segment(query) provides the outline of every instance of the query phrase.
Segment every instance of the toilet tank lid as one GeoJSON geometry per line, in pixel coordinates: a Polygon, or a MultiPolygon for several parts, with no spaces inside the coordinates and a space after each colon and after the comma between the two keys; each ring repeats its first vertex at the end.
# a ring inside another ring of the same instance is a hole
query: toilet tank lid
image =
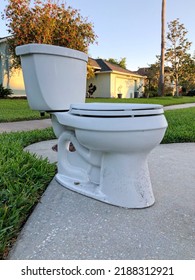
{"type": "Polygon", "coordinates": [[[154,104],[135,104],[107,103],[86,103],[82,104],[72,104],[70,107],[69,113],[74,115],[83,116],[97,116],[101,117],[108,116],[112,117],[129,116],[134,116],[155,115],[159,115],[164,113],[163,107],[162,105],[154,104]]]}
{"type": "Polygon", "coordinates": [[[22,56],[20,55],[39,54],[48,54],[62,56],[74,58],[78,59],[83,60],[86,62],[88,61],[88,56],[86,53],[76,50],[64,47],[46,44],[24,44],[26,45],[17,46],[16,49],[16,55],[22,56]]]}

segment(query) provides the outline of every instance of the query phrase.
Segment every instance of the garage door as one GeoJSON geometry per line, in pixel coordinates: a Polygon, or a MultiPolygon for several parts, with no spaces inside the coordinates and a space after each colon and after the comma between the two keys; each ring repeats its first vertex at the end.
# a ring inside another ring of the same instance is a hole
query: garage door
{"type": "Polygon", "coordinates": [[[132,80],[124,78],[117,78],[116,76],[116,82],[115,87],[116,91],[116,95],[122,93],[122,97],[125,98],[133,98],[134,96],[134,92],[135,84],[134,80],[132,80]]]}

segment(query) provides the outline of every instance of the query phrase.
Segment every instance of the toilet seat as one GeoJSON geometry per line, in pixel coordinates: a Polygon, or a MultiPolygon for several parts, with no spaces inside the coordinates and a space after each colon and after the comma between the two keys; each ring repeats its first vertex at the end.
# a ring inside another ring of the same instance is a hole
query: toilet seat
{"type": "Polygon", "coordinates": [[[83,116],[90,117],[135,117],[148,116],[152,116],[159,115],[164,113],[163,108],[164,107],[160,105],[150,104],[132,104],[100,103],[87,103],[83,104],[72,104],[70,107],[69,113],[73,115],[80,116],[85,117],[83,116]]]}
{"type": "Polygon", "coordinates": [[[126,131],[139,130],[141,131],[151,129],[158,129],[159,125],[162,126],[166,126],[163,116],[164,113],[163,106],[159,105],[151,104],[133,104],[99,103],[83,103],[79,104],[71,104],[69,112],[57,112],[53,113],[57,119],[60,124],[75,128],[76,129],[84,129],[104,131],[126,131]]]}

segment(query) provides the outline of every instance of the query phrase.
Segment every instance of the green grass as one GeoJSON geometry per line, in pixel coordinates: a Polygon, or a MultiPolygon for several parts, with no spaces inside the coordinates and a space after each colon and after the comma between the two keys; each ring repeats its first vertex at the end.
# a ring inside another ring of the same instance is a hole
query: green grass
{"type": "MultiPolygon", "coordinates": [[[[30,109],[28,104],[27,100],[21,99],[0,99],[0,122],[8,122],[17,121],[28,120],[41,119],[40,114],[38,111],[34,111],[30,109]]],[[[49,116],[50,115],[46,114],[45,118],[48,118],[49,116]]]]}
{"type": "Polygon", "coordinates": [[[195,142],[195,107],[191,107],[193,108],[182,109],[172,110],[164,112],[168,122],[168,128],[166,132],[165,136],[162,142],[163,143],[178,143],[191,142],[195,142]]]}
{"type": "Polygon", "coordinates": [[[42,159],[23,151],[23,148],[29,144],[43,140],[50,139],[54,137],[52,129],[46,129],[41,131],[6,133],[0,134],[0,259],[5,258],[9,250],[16,238],[27,218],[36,204],[39,200],[41,195],[53,177],[56,171],[56,164],[50,164],[47,159],[42,159]]]}
{"type": "Polygon", "coordinates": [[[147,98],[137,98],[125,99],[105,98],[89,98],[88,97],[87,102],[106,102],[112,103],[110,102],[117,103],[137,103],[156,104],[160,104],[164,106],[181,104],[190,103],[195,103],[195,97],[190,97],[185,96],[181,97],[165,97],[147,98]]]}
{"type": "MultiPolygon", "coordinates": [[[[6,122],[17,121],[26,120],[41,119],[40,114],[38,111],[34,111],[29,108],[27,100],[19,99],[0,99],[0,122],[6,122]]],[[[85,101],[88,102],[109,102],[118,103],[145,103],[160,104],[165,106],[170,105],[188,103],[195,103],[195,97],[181,97],[177,98],[171,97],[158,97],[156,98],[148,98],[124,99],[102,98],[89,98],[85,101]]],[[[48,118],[49,116],[50,115],[46,114],[45,118],[48,118]]]]}
{"type": "MultiPolygon", "coordinates": [[[[41,130],[28,132],[6,133],[0,134],[0,259],[6,258],[9,251],[16,239],[22,227],[54,175],[56,171],[56,166],[43,159],[38,158],[34,155],[23,151],[23,148],[33,143],[54,138],[52,129],[41,130]]],[[[186,109],[180,109],[172,111],[166,111],[165,114],[169,125],[162,143],[170,143],[195,142],[195,108],[190,108],[186,109]]],[[[3,107],[8,119],[18,120],[15,111],[19,111],[21,119],[27,117],[29,120],[32,116],[27,104],[27,100],[0,100],[0,106],[4,106],[3,107]]],[[[87,102],[124,102],[124,101],[156,103],[164,105],[170,105],[178,102],[179,104],[184,103],[195,102],[195,98],[187,97],[181,98],[160,98],[127,100],[123,99],[88,99],[87,102]]]]}

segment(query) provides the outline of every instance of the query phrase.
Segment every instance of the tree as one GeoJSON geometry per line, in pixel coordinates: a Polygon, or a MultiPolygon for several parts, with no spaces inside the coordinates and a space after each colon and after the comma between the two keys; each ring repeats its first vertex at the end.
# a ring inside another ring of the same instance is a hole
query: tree
{"type": "Polygon", "coordinates": [[[186,68],[184,66],[189,57],[189,55],[187,51],[190,49],[191,44],[192,43],[187,40],[186,35],[188,33],[183,24],[180,24],[179,19],[176,19],[168,23],[169,33],[168,31],[167,38],[169,44],[170,44],[169,48],[167,48],[165,55],[166,60],[168,63],[172,72],[172,76],[176,87],[176,96],[179,96],[179,84],[182,79],[183,75],[185,75],[186,68]]]}
{"type": "Polygon", "coordinates": [[[93,25],[87,21],[87,18],[83,18],[77,10],[72,8],[57,0],[47,0],[43,1],[39,0],[9,0],[9,4],[6,7],[4,18],[7,20],[8,33],[11,35],[8,41],[10,52],[13,58],[13,62],[12,66],[16,68],[20,66],[20,60],[15,54],[15,46],[31,43],[37,43],[58,45],[82,51],[87,53],[89,45],[95,42],[96,38],[93,29],[93,25]]]}
{"type": "Polygon", "coordinates": [[[122,58],[119,60],[113,58],[109,58],[107,61],[113,64],[120,66],[122,68],[126,69],[126,58],[124,58],[126,57],[122,58]]]}
{"type": "Polygon", "coordinates": [[[183,68],[182,70],[183,74],[180,79],[180,83],[182,86],[182,87],[186,89],[186,91],[190,89],[194,89],[195,87],[195,56],[192,57],[190,54],[188,54],[183,62],[182,67],[183,68]]]}
{"type": "Polygon", "coordinates": [[[164,84],[164,70],[165,52],[165,20],[166,4],[166,0],[162,0],[161,20],[161,49],[160,66],[160,70],[159,87],[159,93],[157,93],[161,96],[165,95],[164,94],[165,85],[164,84]]]}
{"type": "Polygon", "coordinates": [[[148,86],[148,91],[153,90],[157,92],[158,87],[159,85],[160,73],[159,68],[160,70],[160,59],[161,58],[157,57],[158,61],[155,63],[150,65],[150,68],[149,66],[147,74],[148,86]]]}
{"type": "MultiPolygon", "coordinates": [[[[159,95],[158,89],[159,91],[160,70],[160,66],[161,62],[160,56],[157,56],[156,55],[157,59],[156,63],[150,65],[147,72],[147,79],[148,81],[147,90],[155,92],[153,94],[154,94],[158,92],[158,95],[159,95]]],[[[170,94],[170,71],[169,67],[164,66],[164,87],[163,91],[164,95],[169,94],[170,94]]]]}

